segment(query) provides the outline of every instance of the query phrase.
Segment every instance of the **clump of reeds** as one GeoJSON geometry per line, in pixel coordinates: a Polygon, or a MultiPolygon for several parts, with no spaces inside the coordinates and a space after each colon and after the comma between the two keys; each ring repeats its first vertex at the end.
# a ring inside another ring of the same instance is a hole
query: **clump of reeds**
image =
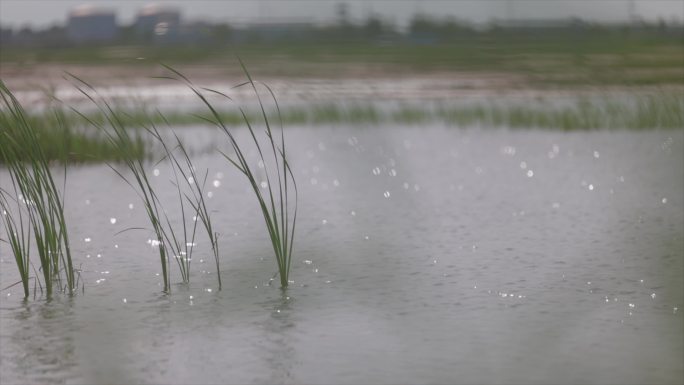
{"type": "MultiPolygon", "coordinates": [[[[17,263],[25,296],[29,295],[28,287],[31,245],[35,246],[40,262],[40,267],[47,296],[51,297],[53,293],[53,283],[59,283],[59,289],[72,294],[78,284],[72,262],[68,233],[64,211],[64,200],[55,182],[45,150],[40,144],[38,132],[28,119],[24,109],[4,83],[0,80],[0,123],[0,159],[8,169],[11,188],[7,189],[0,188],[0,206],[7,240],[17,263]]],[[[66,182],[66,165],[64,174],[66,182]]]]}
{"type": "Polygon", "coordinates": [[[272,89],[264,84],[276,107],[281,133],[280,138],[274,137],[272,124],[254,80],[240,60],[243,71],[247,77],[247,81],[234,87],[250,86],[257,96],[260,112],[265,128],[265,140],[258,137],[252,119],[241,106],[237,106],[243,121],[249,131],[251,142],[258,154],[259,160],[265,171],[265,181],[258,180],[255,170],[246,157],[243,145],[239,144],[229,124],[225,122],[222,115],[207,98],[205,92],[218,95],[232,101],[228,95],[212,89],[196,87],[191,81],[173,68],[165,66],[174,75],[167,78],[184,82],[200,99],[209,110],[209,116],[203,118],[214,125],[225,134],[233,152],[233,156],[221,152],[227,161],[246,177],[257,200],[271,241],[277,263],[281,286],[285,289],[290,283],[289,277],[293,248],[297,211],[297,189],[293,174],[287,159],[285,141],[280,108],[272,89]]]}
{"type": "Polygon", "coordinates": [[[70,75],[76,82],[75,87],[99,109],[101,120],[95,120],[75,110],[84,120],[104,133],[118,153],[117,157],[130,171],[131,176],[126,176],[110,164],[110,168],[123,180],[133,188],[142,201],[152,230],[156,238],[154,244],[158,247],[165,293],[170,291],[170,276],[169,261],[172,256],[177,263],[182,281],[187,284],[190,280],[190,269],[197,231],[198,221],[202,224],[207,233],[216,262],[219,287],[221,290],[221,282],[217,239],[219,234],[214,232],[204,196],[207,174],[200,180],[186,148],[174,132],[175,143],[173,147],[166,142],[153,120],[142,121],[139,117],[134,119],[123,112],[115,110],[108,101],[98,96],[97,91],[89,84],[76,76],[70,75]],[[168,160],[173,173],[173,183],[177,191],[178,205],[175,209],[181,214],[181,225],[177,227],[173,225],[147,173],[148,164],[136,154],[137,145],[140,141],[140,129],[156,140],[164,149],[164,159],[168,160]],[[130,126],[136,126],[137,131],[133,132],[130,126]]]}

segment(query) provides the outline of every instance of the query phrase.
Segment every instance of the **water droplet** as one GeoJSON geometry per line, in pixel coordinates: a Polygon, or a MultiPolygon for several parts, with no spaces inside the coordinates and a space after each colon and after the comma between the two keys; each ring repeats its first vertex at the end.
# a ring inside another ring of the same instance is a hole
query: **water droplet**
{"type": "Polygon", "coordinates": [[[594,190],[594,186],[593,184],[589,184],[588,187],[589,190],[592,191],[594,190]]]}
{"type": "Polygon", "coordinates": [[[266,181],[262,181],[260,184],[261,188],[265,189],[269,186],[268,185],[266,181]]]}
{"type": "Polygon", "coordinates": [[[113,218],[109,218],[111,219],[109,220],[111,224],[116,224],[117,220],[116,218],[112,217],[113,218]]]}
{"type": "Polygon", "coordinates": [[[337,187],[340,185],[340,182],[336,179],[333,180],[333,184],[336,188],[337,187]]]}
{"type": "Polygon", "coordinates": [[[91,242],[91,238],[88,237],[84,239],[84,242],[88,243],[91,242]]]}
{"type": "Polygon", "coordinates": [[[322,222],[323,225],[327,224],[329,222],[325,219],[323,219],[322,222]]]}
{"type": "Polygon", "coordinates": [[[193,300],[194,298],[191,294],[189,297],[190,300],[193,300]]]}
{"type": "Polygon", "coordinates": [[[673,307],[673,314],[676,314],[678,310],[678,307],[673,307]]]}
{"type": "Polygon", "coordinates": [[[125,298],[123,298],[122,301],[123,303],[127,303],[127,299],[125,298]]]}
{"type": "Polygon", "coordinates": [[[372,169],[373,176],[374,175],[379,175],[381,171],[379,167],[376,167],[372,169]]]}
{"type": "Polygon", "coordinates": [[[662,198],[661,202],[664,204],[668,203],[667,202],[667,198],[662,198]]]}
{"type": "Polygon", "coordinates": [[[594,149],[593,154],[594,158],[597,158],[597,160],[600,156],[599,152],[595,150],[594,149]]]}
{"type": "Polygon", "coordinates": [[[635,304],[633,303],[629,303],[629,307],[631,308],[635,308],[635,304]]]}
{"type": "Polygon", "coordinates": [[[221,183],[221,181],[217,179],[215,180],[214,180],[212,184],[216,188],[220,187],[221,183]]]}
{"type": "Polygon", "coordinates": [[[364,237],[365,240],[369,240],[369,236],[367,235],[365,236],[364,237]]]}
{"type": "Polygon", "coordinates": [[[326,147],[324,143],[320,142],[319,141],[318,146],[319,151],[326,151],[326,147]]]}
{"type": "Polygon", "coordinates": [[[389,191],[385,191],[383,195],[384,195],[385,198],[389,198],[391,194],[390,193],[389,191]]]}
{"type": "Polygon", "coordinates": [[[190,184],[194,184],[194,182],[195,182],[193,177],[191,176],[189,177],[188,178],[188,183],[190,184]]]}
{"type": "Polygon", "coordinates": [[[350,213],[351,216],[356,216],[356,213],[353,209],[350,213]]]}
{"type": "Polygon", "coordinates": [[[207,288],[206,291],[210,293],[212,292],[212,289],[211,288],[207,288]]]}
{"type": "Polygon", "coordinates": [[[512,146],[506,146],[502,148],[502,152],[503,154],[512,156],[516,154],[516,148],[512,146]]]}
{"type": "Polygon", "coordinates": [[[389,172],[389,175],[393,177],[394,177],[398,174],[397,173],[395,169],[391,169],[389,172]]]}
{"type": "Polygon", "coordinates": [[[133,203],[129,203],[128,207],[130,211],[131,210],[134,208],[134,204],[133,203]]]}
{"type": "Polygon", "coordinates": [[[311,177],[310,182],[312,185],[316,185],[318,184],[318,180],[316,178],[312,178],[311,177]]]}
{"type": "Polygon", "coordinates": [[[415,191],[419,191],[420,190],[420,186],[418,184],[414,184],[414,189],[415,191]]]}
{"type": "Polygon", "coordinates": [[[313,271],[314,273],[318,273],[319,269],[318,268],[314,268],[313,271]]]}
{"type": "Polygon", "coordinates": [[[208,191],[207,193],[207,197],[209,198],[213,198],[214,193],[212,191],[208,191]]]}
{"type": "Polygon", "coordinates": [[[521,161],[523,162],[520,162],[519,167],[522,169],[526,169],[527,167],[527,163],[525,161],[521,161]]]}
{"type": "Polygon", "coordinates": [[[405,182],[403,184],[403,188],[405,189],[409,189],[410,186],[409,183],[405,182]]]}
{"type": "Polygon", "coordinates": [[[115,244],[114,246],[117,250],[119,248],[118,244],[115,244]]]}
{"type": "Polygon", "coordinates": [[[561,208],[560,207],[560,203],[556,202],[555,201],[552,205],[552,208],[557,209],[561,208]]]}
{"type": "Polygon", "coordinates": [[[86,205],[90,205],[90,203],[91,203],[89,199],[86,199],[85,202],[86,205]]]}
{"type": "Polygon", "coordinates": [[[263,169],[265,167],[264,162],[260,160],[257,165],[259,167],[257,168],[261,168],[263,169]]]}
{"type": "Polygon", "coordinates": [[[533,178],[534,174],[533,170],[528,170],[526,174],[527,174],[527,176],[531,178],[532,176],[533,178]]]}
{"type": "Polygon", "coordinates": [[[160,175],[160,170],[155,168],[153,171],[153,175],[156,177],[160,175]]]}

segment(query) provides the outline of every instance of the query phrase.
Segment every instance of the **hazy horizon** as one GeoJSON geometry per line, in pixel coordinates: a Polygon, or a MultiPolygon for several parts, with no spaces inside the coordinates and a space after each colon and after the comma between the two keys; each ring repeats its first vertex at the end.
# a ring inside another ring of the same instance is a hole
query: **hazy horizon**
{"type": "Polygon", "coordinates": [[[1,0],[0,5],[0,25],[15,29],[27,26],[39,28],[65,24],[70,10],[80,5],[87,4],[115,10],[119,24],[131,23],[140,9],[146,5],[153,3],[172,6],[180,10],[184,21],[204,21],[234,23],[244,23],[273,20],[307,21],[317,23],[333,22],[337,19],[336,10],[339,3],[346,3],[350,21],[364,21],[369,15],[376,15],[401,27],[406,26],[414,14],[418,13],[441,17],[449,16],[475,23],[484,23],[496,19],[555,19],[575,17],[598,22],[624,22],[633,17],[651,21],[661,19],[681,22],[684,18],[684,0],[678,0],[494,0],[376,0],[372,1],[306,0],[199,0],[189,1],[173,0],[152,2],[144,0],[93,0],[86,2],[79,0],[1,0]]]}

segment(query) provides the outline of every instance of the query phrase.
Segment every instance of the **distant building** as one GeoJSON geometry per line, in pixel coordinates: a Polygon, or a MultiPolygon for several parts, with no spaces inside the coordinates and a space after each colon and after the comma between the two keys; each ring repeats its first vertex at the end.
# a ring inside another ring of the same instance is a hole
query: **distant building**
{"type": "Polygon", "coordinates": [[[137,35],[144,40],[158,42],[176,42],[180,34],[180,13],[177,9],[153,4],[143,8],[138,15],[135,24],[135,30],[137,35]]]}
{"type": "Polygon", "coordinates": [[[105,42],[114,40],[117,36],[118,30],[115,13],[109,10],[101,9],[90,6],[82,6],[76,8],[70,12],[67,27],[67,37],[71,42],[78,43],[105,42]]]}

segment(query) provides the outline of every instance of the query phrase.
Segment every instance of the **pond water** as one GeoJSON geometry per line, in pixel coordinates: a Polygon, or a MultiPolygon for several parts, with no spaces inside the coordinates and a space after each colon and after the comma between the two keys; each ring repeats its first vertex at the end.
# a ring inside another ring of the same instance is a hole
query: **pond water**
{"type": "MultiPolygon", "coordinates": [[[[680,131],[570,133],[427,127],[329,127],[287,127],[289,153],[299,187],[299,217],[290,286],[285,292],[269,281],[277,269],[256,200],[242,179],[219,154],[199,152],[194,159],[199,170],[209,168],[210,204],[220,236],[223,290],[217,291],[214,261],[203,237],[198,237],[189,285],[181,285],[177,267],[172,265],[172,292],[163,295],[158,258],[147,230],[119,232],[129,227],[146,227],[145,214],[133,191],[105,165],[74,166],[68,172],[66,199],[75,263],[81,267],[86,291],[71,298],[58,294],[54,300],[23,300],[19,285],[0,292],[0,383],[545,383],[681,383],[684,379],[684,266],[684,134],[680,131]]],[[[168,168],[161,164],[155,180],[170,216],[177,218],[168,168]]],[[[19,280],[8,246],[0,244],[0,282],[2,289],[19,280]]],[[[209,129],[192,127],[179,130],[200,149],[226,139],[209,129]]],[[[0,169],[0,182],[7,183],[7,172],[0,169]]]]}

